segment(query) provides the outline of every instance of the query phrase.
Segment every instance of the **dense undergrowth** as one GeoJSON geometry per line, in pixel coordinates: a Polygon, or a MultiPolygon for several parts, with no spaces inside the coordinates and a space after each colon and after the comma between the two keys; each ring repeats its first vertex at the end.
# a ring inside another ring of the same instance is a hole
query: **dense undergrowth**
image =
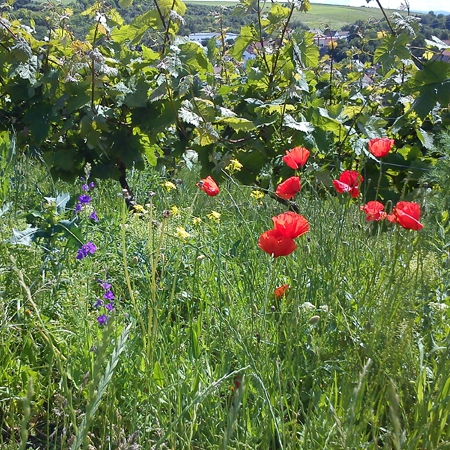
{"type": "Polygon", "coordinates": [[[258,236],[271,225],[271,218],[287,208],[272,199],[235,182],[233,175],[225,176],[219,196],[209,197],[195,187],[199,173],[182,169],[172,179],[151,169],[128,174],[140,207],[129,213],[117,183],[95,180],[89,191],[91,202],[76,215],[74,210],[85,183],[53,183],[41,161],[23,156],[15,164],[1,218],[1,251],[0,444],[2,448],[88,449],[213,448],[256,449],[380,448],[435,449],[449,446],[448,406],[449,390],[448,324],[449,218],[445,185],[449,167],[448,138],[443,138],[443,157],[411,199],[422,205],[424,228],[417,232],[390,225],[367,222],[359,208],[361,200],[335,194],[329,186],[307,183],[296,199],[300,212],[310,223],[310,231],[298,240],[298,249],[288,257],[273,259],[257,247],[258,236]],[[76,218],[76,238],[94,243],[98,250],[80,260],[68,234],[49,225],[76,218]],[[11,242],[13,231],[32,227],[43,231],[30,242],[22,235],[11,242]],[[63,207],[53,204],[64,192],[71,195],[63,207]],[[273,291],[282,284],[290,288],[277,298],[273,291]],[[99,221],[90,218],[94,209],[99,221]],[[114,299],[102,298],[109,291],[114,299]],[[113,302],[113,312],[104,308],[113,302]]]}

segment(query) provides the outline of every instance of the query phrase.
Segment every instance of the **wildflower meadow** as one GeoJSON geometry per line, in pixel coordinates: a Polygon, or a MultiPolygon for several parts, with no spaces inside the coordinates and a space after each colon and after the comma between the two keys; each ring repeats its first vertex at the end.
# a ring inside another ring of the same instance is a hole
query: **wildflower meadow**
{"type": "Polygon", "coordinates": [[[183,450],[450,449],[450,133],[450,65],[442,59],[449,46],[434,35],[411,48],[420,21],[406,6],[404,11],[383,14],[372,37],[357,29],[362,48],[349,48],[335,59],[340,44],[333,39],[326,54],[320,51],[314,34],[294,25],[293,18],[312,9],[309,0],[290,0],[286,3],[243,0],[216,13],[217,36],[201,44],[178,34],[187,6],[180,0],[157,0],[128,14],[132,2],[95,0],[82,13],[85,36],[74,35],[72,9],[63,2],[42,4],[42,23],[17,15],[7,2],[0,7],[0,444],[1,450],[183,450]],[[226,14],[255,17],[255,24],[243,20],[240,34],[229,39],[223,19],[226,14]]]}
{"type": "MultiPolygon", "coordinates": [[[[299,188],[312,156],[294,169],[297,180],[291,185],[282,180],[270,192],[240,185],[225,168],[223,181],[217,184],[211,176],[200,181],[197,168],[180,167],[175,180],[152,169],[129,174],[136,191],[136,204],[130,208],[118,184],[89,178],[89,171],[74,184],[51,181],[39,160],[29,157],[18,159],[9,193],[11,200],[2,208],[1,330],[1,447],[6,449],[27,448],[64,449],[239,448],[283,449],[352,448],[446,448],[449,442],[448,407],[449,372],[448,339],[449,213],[441,207],[448,199],[448,191],[425,187],[450,168],[449,153],[413,195],[391,206],[376,200],[364,202],[364,176],[356,172],[341,172],[325,187],[310,182],[299,188]],[[295,211],[275,199],[287,196],[295,201],[295,211]]],[[[230,172],[242,169],[230,164],[230,172]]]]}

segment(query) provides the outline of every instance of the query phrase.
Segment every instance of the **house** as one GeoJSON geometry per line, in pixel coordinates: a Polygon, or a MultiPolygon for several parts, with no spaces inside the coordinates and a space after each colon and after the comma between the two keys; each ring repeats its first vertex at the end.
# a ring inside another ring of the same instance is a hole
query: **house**
{"type": "Polygon", "coordinates": [[[344,39],[348,41],[348,39],[350,32],[348,31],[344,31],[340,30],[335,32],[333,38],[336,40],[344,39]]]}
{"type": "Polygon", "coordinates": [[[434,58],[432,59],[445,62],[450,63],[450,40],[443,40],[444,43],[448,45],[449,49],[445,50],[444,50],[434,58]]]}
{"type": "MultiPolygon", "coordinates": [[[[221,33],[217,32],[199,32],[197,33],[193,33],[188,36],[189,41],[197,42],[203,46],[206,46],[209,40],[215,37],[219,46],[220,45],[221,33]]],[[[238,36],[237,34],[233,33],[225,33],[225,41],[234,41],[238,36]]]]}

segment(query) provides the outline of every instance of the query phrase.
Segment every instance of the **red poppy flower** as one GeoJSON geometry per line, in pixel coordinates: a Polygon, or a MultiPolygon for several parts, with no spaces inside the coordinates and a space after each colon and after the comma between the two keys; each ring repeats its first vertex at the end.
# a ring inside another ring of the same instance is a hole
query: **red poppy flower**
{"type": "Polygon", "coordinates": [[[400,201],[394,208],[391,214],[387,216],[387,219],[393,223],[397,223],[406,229],[419,230],[423,228],[423,224],[419,223],[420,215],[420,205],[414,202],[410,202],[400,201]]]}
{"type": "Polygon", "coordinates": [[[378,221],[386,218],[387,214],[387,213],[383,211],[384,207],[385,206],[381,203],[377,201],[369,201],[366,205],[360,206],[360,208],[366,215],[366,221],[378,221]]]}
{"type": "Polygon", "coordinates": [[[275,229],[272,229],[261,234],[261,235],[258,241],[258,246],[265,252],[271,255],[275,258],[282,256],[286,256],[292,253],[296,248],[296,244],[293,239],[287,238],[281,234],[275,229]]]}
{"type": "Polygon", "coordinates": [[[287,179],[283,182],[279,184],[275,192],[278,197],[288,200],[292,198],[299,192],[301,187],[300,183],[300,179],[298,176],[294,176],[287,179]]]}
{"type": "Polygon", "coordinates": [[[285,164],[289,167],[296,170],[297,169],[304,166],[310,154],[309,150],[303,147],[296,147],[286,151],[286,155],[282,159],[285,164]]]}
{"type": "Polygon", "coordinates": [[[285,213],[280,214],[272,219],[274,223],[274,227],[283,237],[294,239],[300,236],[309,231],[309,224],[307,220],[301,215],[290,211],[285,213]]]}
{"type": "Polygon", "coordinates": [[[291,287],[287,284],[283,284],[275,289],[274,291],[274,295],[276,299],[281,299],[286,293],[289,289],[291,287]]]}
{"type": "Polygon", "coordinates": [[[339,193],[349,192],[352,197],[356,198],[359,194],[359,185],[363,182],[363,177],[358,172],[351,170],[346,170],[342,172],[338,180],[333,180],[333,183],[336,189],[339,193]]]}
{"type": "Polygon", "coordinates": [[[220,190],[218,186],[211,176],[208,176],[204,179],[203,179],[196,184],[196,186],[203,190],[208,196],[214,196],[218,194],[219,194],[220,190]]]}
{"type": "Polygon", "coordinates": [[[373,154],[374,156],[379,157],[379,158],[384,157],[388,154],[392,147],[395,141],[391,139],[387,138],[374,138],[369,141],[369,152],[373,154]]]}

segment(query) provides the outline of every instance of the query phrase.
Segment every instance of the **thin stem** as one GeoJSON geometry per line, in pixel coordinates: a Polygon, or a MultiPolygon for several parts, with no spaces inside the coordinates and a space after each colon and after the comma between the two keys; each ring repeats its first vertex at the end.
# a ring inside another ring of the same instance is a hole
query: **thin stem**
{"type": "Polygon", "coordinates": [[[379,0],[376,0],[376,2],[378,5],[393,35],[396,35],[396,33],[386,13],[379,0]]]}
{"type": "Polygon", "coordinates": [[[129,294],[138,320],[141,328],[143,342],[143,346],[147,349],[147,331],[137,304],[131,284],[131,280],[128,268],[127,257],[126,240],[125,225],[126,219],[126,215],[128,210],[125,201],[123,202],[122,211],[121,238],[124,274],[129,294]]]}
{"type": "Polygon", "coordinates": [[[97,35],[99,23],[99,21],[98,20],[95,29],[93,41],[92,46],[93,48],[91,52],[91,108],[95,115],[96,114],[95,101],[95,47],[95,43],[97,39],[97,35]]]}

